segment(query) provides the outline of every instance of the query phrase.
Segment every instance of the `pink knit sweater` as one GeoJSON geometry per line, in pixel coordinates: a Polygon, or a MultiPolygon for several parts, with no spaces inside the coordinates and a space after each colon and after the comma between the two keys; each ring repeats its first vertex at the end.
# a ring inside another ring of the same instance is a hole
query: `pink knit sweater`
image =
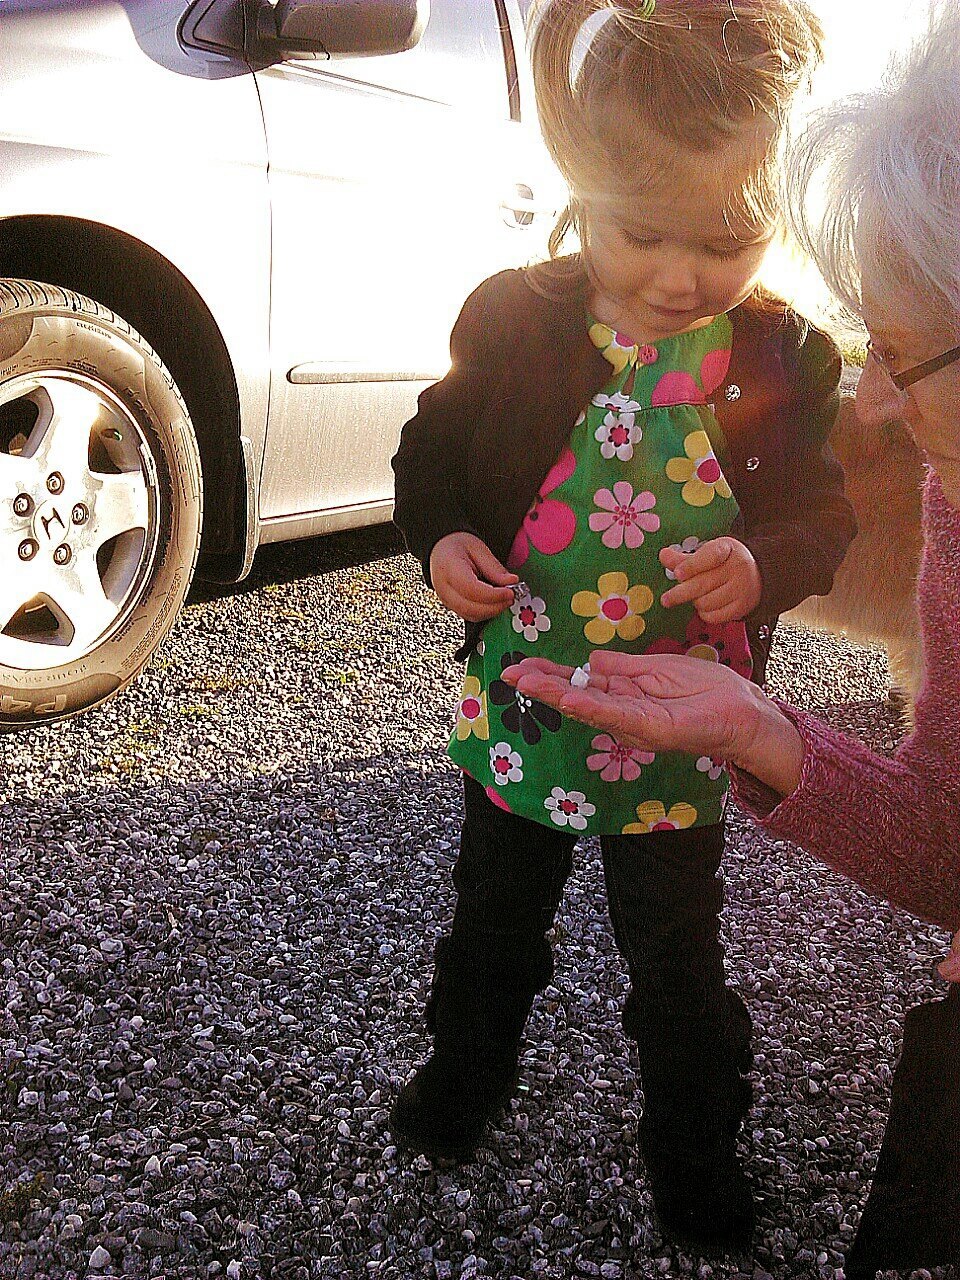
{"type": "Polygon", "coordinates": [[[829,729],[813,715],[782,705],[804,739],[805,752],[800,783],[795,791],[771,809],[770,792],[747,775],[734,773],[735,792],[741,805],[773,835],[789,839],[870,891],[954,931],[960,926],[960,512],[946,502],[938,477],[930,472],[924,494],[924,551],[918,582],[918,598],[924,641],[926,679],[916,706],[916,729],[892,758],[882,757],[847,735],[829,729]]]}

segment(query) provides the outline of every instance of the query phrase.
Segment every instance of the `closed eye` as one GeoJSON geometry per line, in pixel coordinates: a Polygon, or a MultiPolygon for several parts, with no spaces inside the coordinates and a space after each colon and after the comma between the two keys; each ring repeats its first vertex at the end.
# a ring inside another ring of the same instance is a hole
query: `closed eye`
{"type": "Polygon", "coordinates": [[[655,247],[661,242],[656,238],[639,236],[625,229],[621,229],[621,233],[626,242],[633,248],[642,249],[647,249],[655,247]]]}
{"type": "Polygon", "coordinates": [[[706,251],[710,256],[723,261],[734,260],[746,251],[750,246],[743,244],[738,244],[727,247],[711,246],[706,246],[706,251]]]}

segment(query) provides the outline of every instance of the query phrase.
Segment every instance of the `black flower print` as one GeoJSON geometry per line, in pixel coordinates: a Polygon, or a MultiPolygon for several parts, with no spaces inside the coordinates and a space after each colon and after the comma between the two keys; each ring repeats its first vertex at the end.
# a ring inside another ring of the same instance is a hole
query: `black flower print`
{"type": "MultiPolygon", "coordinates": [[[[521,734],[525,743],[535,745],[542,739],[541,727],[550,733],[559,730],[562,718],[558,711],[517,691],[499,678],[490,683],[488,694],[490,703],[502,708],[500,715],[504,727],[508,732],[521,734]]],[[[501,656],[501,671],[522,661],[525,655],[519,652],[509,652],[501,656]]]]}

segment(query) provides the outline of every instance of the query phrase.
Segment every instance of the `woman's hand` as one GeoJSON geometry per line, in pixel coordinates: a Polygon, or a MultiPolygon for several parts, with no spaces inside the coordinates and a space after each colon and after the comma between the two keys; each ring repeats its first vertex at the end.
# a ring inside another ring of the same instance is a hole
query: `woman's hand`
{"type": "Polygon", "coordinates": [[[960,931],[958,931],[953,938],[949,955],[938,967],[938,972],[947,982],[960,982],[960,931]]]}
{"type": "Polygon", "coordinates": [[[445,536],[436,543],[430,557],[430,572],[433,589],[446,606],[466,621],[486,620],[498,615],[513,602],[514,597],[509,585],[519,582],[517,575],[506,569],[482,540],[466,531],[445,536]]]}
{"type": "Polygon", "coordinates": [[[803,742],[791,721],[755,686],[725,666],[700,659],[674,655],[639,656],[595,650],[590,659],[590,684],[583,689],[569,685],[571,669],[535,658],[505,670],[502,678],[524,693],[558,708],[563,714],[607,731],[623,743],[652,751],[678,750],[734,763],[785,796],[797,788],[803,757],[803,742]]]}
{"type": "Polygon", "coordinates": [[[676,655],[638,656],[598,651],[590,657],[590,685],[581,689],[569,685],[570,670],[539,659],[528,659],[504,672],[503,678],[524,693],[557,707],[562,713],[611,732],[619,741],[653,751],[674,750],[693,751],[720,759],[735,759],[753,736],[758,715],[758,691],[740,676],[721,664],[676,655]]]}

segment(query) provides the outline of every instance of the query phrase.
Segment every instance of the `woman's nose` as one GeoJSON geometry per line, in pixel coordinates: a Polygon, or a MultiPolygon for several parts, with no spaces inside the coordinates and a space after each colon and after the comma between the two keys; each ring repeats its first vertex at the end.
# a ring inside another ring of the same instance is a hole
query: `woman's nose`
{"type": "Polygon", "coordinates": [[[906,396],[895,387],[888,374],[874,358],[868,357],[857,386],[856,397],[856,410],[858,418],[866,427],[880,427],[889,422],[902,418],[906,396]]]}

